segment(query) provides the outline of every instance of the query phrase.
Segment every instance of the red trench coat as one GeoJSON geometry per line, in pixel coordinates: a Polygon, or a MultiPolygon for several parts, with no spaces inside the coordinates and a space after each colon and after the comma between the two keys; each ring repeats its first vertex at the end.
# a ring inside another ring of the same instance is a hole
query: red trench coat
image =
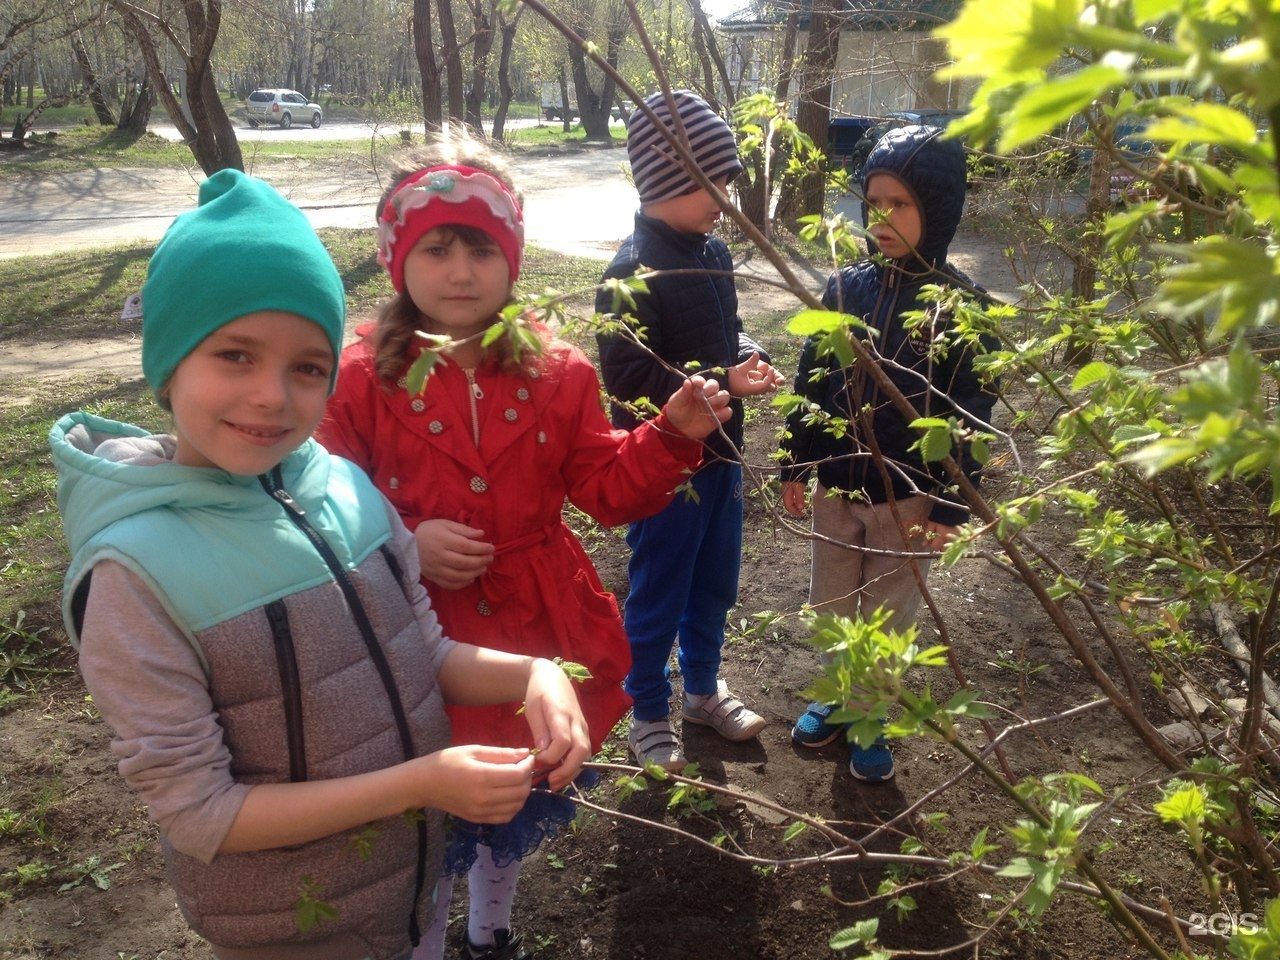
{"type": "MultiPolygon", "coordinates": [[[[587,666],[593,679],[576,686],[596,752],[631,702],[620,686],[630,666],[630,653],[615,597],[606,591],[584,550],[560,515],[566,499],[607,527],[627,523],[660,511],[700,462],[702,445],[677,434],[663,414],[630,432],[612,428],[603,411],[600,386],[594,367],[578,348],[552,339],[536,373],[511,375],[490,364],[477,370],[479,447],[474,442],[469,386],[462,370],[450,362],[436,366],[421,397],[411,397],[401,384],[391,389],[374,373],[372,346],[364,339],[343,350],[336,390],[315,437],[331,451],[361,466],[398,510],[410,531],[425,519],[446,518],[481,529],[497,549],[492,566],[475,584],[451,591],[423,579],[446,636],[527,656],[561,657],[587,666]]],[[[456,743],[531,746],[527,722],[510,705],[449,708],[456,743]]],[[[358,331],[364,338],[373,332],[370,324],[358,331]]]]}

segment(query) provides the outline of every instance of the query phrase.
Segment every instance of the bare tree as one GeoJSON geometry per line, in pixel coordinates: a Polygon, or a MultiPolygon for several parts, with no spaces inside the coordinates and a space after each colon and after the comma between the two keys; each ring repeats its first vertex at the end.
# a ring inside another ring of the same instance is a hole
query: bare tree
{"type": "MultiPolygon", "coordinates": [[[[799,101],[796,120],[799,130],[818,144],[826,143],[831,109],[831,81],[835,71],[840,33],[840,20],[837,13],[840,0],[814,0],[811,11],[808,42],[799,76],[799,101]]],[[[806,176],[797,184],[795,193],[779,214],[780,219],[793,220],[806,215],[821,215],[823,207],[824,175],[819,171],[806,176]]]]}
{"type": "Polygon", "coordinates": [[[75,28],[70,37],[73,57],[82,76],[89,101],[100,124],[106,126],[115,125],[116,119],[101,90],[99,81],[85,45],[82,33],[82,26],[77,20],[74,5],[69,10],[69,16],[75,28]]]}
{"type": "Polygon", "coordinates": [[[487,92],[487,80],[490,64],[490,58],[495,38],[496,5],[493,0],[468,0],[472,15],[473,33],[471,40],[472,57],[470,74],[471,80],[464,97],[466,124],[477,133],[483,135],[482,108],[487,92]]]}
{"type": "Polygon", "coordinates": [[[428,131],[440,131],[443,127],[443,102],[440,83],[440,68],[432,43],[432,0],[414,0],[412,30],[415,54],[419,68],[423,105],[424,124],[428,131]]]}
{"type": "Polygon", "coordinates": [[[492,138],[501,142],[504,138],[504,127],[506,115],[513,96],[511,80],[511,63],[516,35],[525,6],[519,5],[510,21],[505,20],[500,8],[496,10],[501,40],[499,62],[497,71],[498,99],[493,121],[492,138]]]}
{"type": "Polygon", "coordinates": [[[577,97],[579,115],[587,140],[608,142],[613,139],[609,128],[615,91],[614,75],[618,67],[620,52],[628,28],[628,14],[624,6],[611,0],[604,0],[603,8],[592,2],[575,3],[569,23],[581,37],[589,38],[595,31],[596,24],[604,34],[604,60],[612,70],[599,73],[598,87],[592,85],[593,78],[587,69],[587,57],[581,45],[572,42],[568,43],[568,59],[577,97]]]}
{"type": "Polygon", "coordinates": [[[463,122],[465,112],[463,72],[461,54],[453,12],[450,0],[438,0],[436,8],[439,22],[441,54],[444,68],[445,80],[448,91],[448,115],[451,121],[463,122]]]}
{"type": "Polygon", "coordinates": [[[211,57],[221,21],[222,5],[220,0],[183,0],[181,7],[186,36],[180,34],[174,13],[158,13],[126,0],[110,0],[111,6],[121,14],[127,30],[139,45],[156,89],[170,116],[204,172],[209,175],[226,168],[243,169],[243,158],[232,124],[218,95],[211,67],[211,57]],[[160,56],[160,47],[152,33],[153,29],[169,42],[183,65],[183,93],[186,109],[165,74],[160,56]]]}

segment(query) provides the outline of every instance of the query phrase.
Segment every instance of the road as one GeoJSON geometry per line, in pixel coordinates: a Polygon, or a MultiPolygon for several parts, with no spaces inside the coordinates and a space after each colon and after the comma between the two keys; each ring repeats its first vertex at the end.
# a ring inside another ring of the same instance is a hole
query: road
{"type": "MultiPolygon", "coordinates": [[[[28,256],[137,240],[158,240],[174,216],[195,206],[203,174],[194,164],[187,170],[106,169],[51,175],[37,179],[0,178],[0,257],[28,256]]],[[[608,259],[617,245],[631,230],[637,197],[623,172],[625,153],[619,146],[533,156],[522,154],[512,160],[513,172],[524,195],[527,239],[533,244],[571,255],[608,259]]],[[[336,131],[367,137],[376,133],[366,124],[335,124],[319,129],[241,130],[246,171],[262,176],[303,209],[315,227],[362,227],[374,225],[374,209],[383,186],[360,156],[344,167],[260,162],[256,155],[257,143],[283,135],[332,139],[336,131]]]]}

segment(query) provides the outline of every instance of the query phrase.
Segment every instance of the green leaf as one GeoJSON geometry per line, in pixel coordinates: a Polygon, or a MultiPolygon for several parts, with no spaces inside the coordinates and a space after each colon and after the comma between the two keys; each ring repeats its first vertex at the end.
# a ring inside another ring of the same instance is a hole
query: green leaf
{"type": "Polygon", "coordinates": [[[412,397],[422,393],[428,378],[441,359],[441,354],[429,349],[424,349],[411,365],[406,374],[406,388],[412,397]]]}
{"type": "MultiPolygon", "coordinates": [[[[941,425],[930,425],[920,440],[920,448],[922,459],[927,463],[938,462],[951,455],[952,447],[952,438],[949,426],[945,421],[935,422],[941,425]]],[[[913,426],[919,427],[922,421],[916,421],[913,426]]]]}
{"type": "Polygon", "coordinates": [[[1202,238],[1196,243],[1186,248],[1188,262],[1171,269],[1156,298],[1155,309],[1164,309],[1176,316],[1183,317],[1220,308],[1217,333],[1226,335],[1241,327],[1263,327],[1277,322],[1280,302],[1280,269],[1275,255],[1262,245],[1226,236],[1216,235],[1202,238]]]}
{"type": "Polygon", "coordinates": [[[1126,79],[1125,72],[1113,66],[1097,64],[1048,80],[1025,93],[1006,117],[999,148],[1007,152],[1051,132],[1076,114],[1086,109],[1095,101],[1103,98],[1111,89],[1124,83],[1126,79]]]}
{"type": "Polygon", "coordinates": [[[1146,127],[1145,136],[1150,139],[1179,145],[1196,144],[1217,144],[1241,150],[1250,150],[1257,144],[1258,134],[1253,121],[1240,111],[1221,104],[1209,103],[1195,103],[1177,108],[1178,116],[1158,118],[1146,127]]]}
{"type": "Polygon", "coordinates": [[[1072,382],[1072,389],[1078,391],[1110,376],[1114,368],[1109,364],[1099,361],[1095,361],[1087,364],[1078,371],[1072,382]]]}
{"type": "Polygon", "coordinates": [[[846,329],[851,326],[866,326],[857,317],[833,311],[814,310],[810,309],[800,312],[787,323],[787,331],[800,336],[811,336],[846,329]]]}
{"type": "Polygon", "coordinates": [[[1199,786],[1192,783],[1173,793],[1164,800],[1155,804],[1154,809],[1164,823],[1190,823],[1203,821],[1206,810],[1204,790],[1199,786]]]}
{"type": "Polygon", "coordinates": [[[829,942],[830,949],[841,950],[873,941],[878,933],[878,918],[873,918],[857,922],[853,927],[846,928],[833,935],[829,942]]]}
{"type": "Polygon", "coordinates": [[[1082,13],[1083,0],[1021,0],[1013,4],[1005,0],[969,0],[955,20],[936,31],[936,35],[948,41],[954,65],[939,72],[940,77],[987,76],[1006,71],[1016,71],[1048,66],[1058,58],[1082,13]]]}

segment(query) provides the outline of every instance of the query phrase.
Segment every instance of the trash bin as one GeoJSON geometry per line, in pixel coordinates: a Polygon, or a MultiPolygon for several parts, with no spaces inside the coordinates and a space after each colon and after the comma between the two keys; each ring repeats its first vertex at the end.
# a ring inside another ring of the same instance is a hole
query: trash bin
{"type": "Polygon", "coordinates": [[[833,157],[847,160],[851,156],[854,147],[872,125],[876,122],[875,118],[857,117],[838,117],[830,121],[828,135],[828,153],[833,157]]]}

